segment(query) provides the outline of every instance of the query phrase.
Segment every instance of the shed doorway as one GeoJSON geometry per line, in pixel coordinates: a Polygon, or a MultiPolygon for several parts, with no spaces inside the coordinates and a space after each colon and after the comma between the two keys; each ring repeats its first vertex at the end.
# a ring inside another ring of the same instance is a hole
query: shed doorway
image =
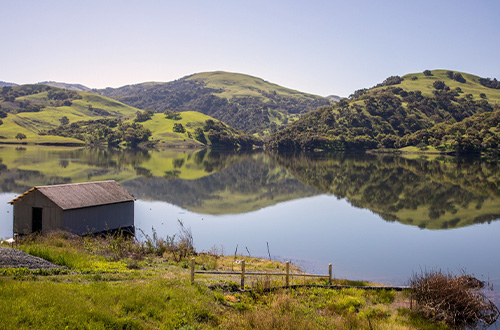
{"type": "Polygon", "coordinates": [[[41,233],[42,231],[42,208],[33,207],[32,210],[32,233],[37,233],[37,232],[41,233]]]}

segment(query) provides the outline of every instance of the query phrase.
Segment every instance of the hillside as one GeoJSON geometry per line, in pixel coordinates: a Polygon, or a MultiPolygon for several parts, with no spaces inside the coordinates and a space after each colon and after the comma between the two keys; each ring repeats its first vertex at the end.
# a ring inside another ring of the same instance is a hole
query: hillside
{"type": "Polygon", "coordinates": [[[37,84],[5,87],[0,90],[0,143],[16,143],[23,142],[41,144],[60,144],[73,145],[77,144],[98,145],[122,145],[135,146],[141,143],[153,143],[157,145],[198,147],[205,146],[228,148],[248,148],[256,144],[263,144],[259,140],[233,129],[209,116],[194,112],[159,114],[144,112],[115,100],[95,94],[37,84]]]}
{"type": "Polygon", "coordinates": [[[382,83],[370,89],[358,90],[347,99],[309,114],[271,137],[266,147],[270,149],[296,149],[361,150],[381,148],[400,148],[412,146],[424,149],[429,147],[448,152],[496,152],[500,141],[500,95],[500,85],[496,80],[486,79],[468,74],[443,70],[426,71],[422,73],[409,74],[402,77],[397,76],[389,77],[382,83]]]}
{"type": "Polygon", "coordinates": [[[187,111],[197,111],[213,117],[247,133],[265,135],[274,132],[303,115],[320,107],[330,104],[329,100],[325,98],[292,90],[248,75],[218,71],[191,75],[172,82],[158,83],[146,83],[124,86],[116,89],[110,88],[93,91],[98,94],[109,97],[140,109],[151,110],[158,113],[167,110],[182,112],[187,111]]]}

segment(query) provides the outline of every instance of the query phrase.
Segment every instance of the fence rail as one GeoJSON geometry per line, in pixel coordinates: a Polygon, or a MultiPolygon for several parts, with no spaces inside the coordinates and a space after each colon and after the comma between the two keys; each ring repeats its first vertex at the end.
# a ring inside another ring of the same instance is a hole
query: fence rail
{"type": "Polygon", "coordinates": [[[329,271],[328,275],[311,274],[303,273],[290,273],[290,262],[286,261],[285,273],[279,273],[257,272],[245,272],[245,262],[246,261],[242,260],[241,265],[241,271],[195,271],[195,260],[193,257],[191,260],[191,283],[194,283],[195,279],[195,274],[203,274],[226,275],[241,275],[241,279],[240,284],[243,289],[245,285],[245,276],[285,276],[286,287],[290,287],[290,277],[306,277],[327,278],[330,286],[332,283],[332,264],[328,264],[329,271]]]}

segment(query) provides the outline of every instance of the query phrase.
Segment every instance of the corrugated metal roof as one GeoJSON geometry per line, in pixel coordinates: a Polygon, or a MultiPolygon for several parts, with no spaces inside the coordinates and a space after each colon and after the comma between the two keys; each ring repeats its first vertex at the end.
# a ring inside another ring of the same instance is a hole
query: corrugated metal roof
{"type": "Polygon", "coordinates": [[[44,186],[38,186],[31,189],[8,203],[12,204],[31,192],[37,190],[47,197],[64,210],[117,203],[131,201],[136,199],[113,180],[105,181],[81,183],[44,186]]]}

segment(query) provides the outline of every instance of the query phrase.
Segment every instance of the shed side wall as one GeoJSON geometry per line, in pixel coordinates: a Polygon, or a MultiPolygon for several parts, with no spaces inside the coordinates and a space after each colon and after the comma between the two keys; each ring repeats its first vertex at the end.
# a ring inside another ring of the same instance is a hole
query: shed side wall
{"type": "Polygon", "coordinates": [[[90,207],[77,209],[67,210],[63,212],[62,229],[78,235],[82,235],[116,229],[134,226],[134,203],[132,200],[131,202],[127,202],[112,204],[90,207]]]}

